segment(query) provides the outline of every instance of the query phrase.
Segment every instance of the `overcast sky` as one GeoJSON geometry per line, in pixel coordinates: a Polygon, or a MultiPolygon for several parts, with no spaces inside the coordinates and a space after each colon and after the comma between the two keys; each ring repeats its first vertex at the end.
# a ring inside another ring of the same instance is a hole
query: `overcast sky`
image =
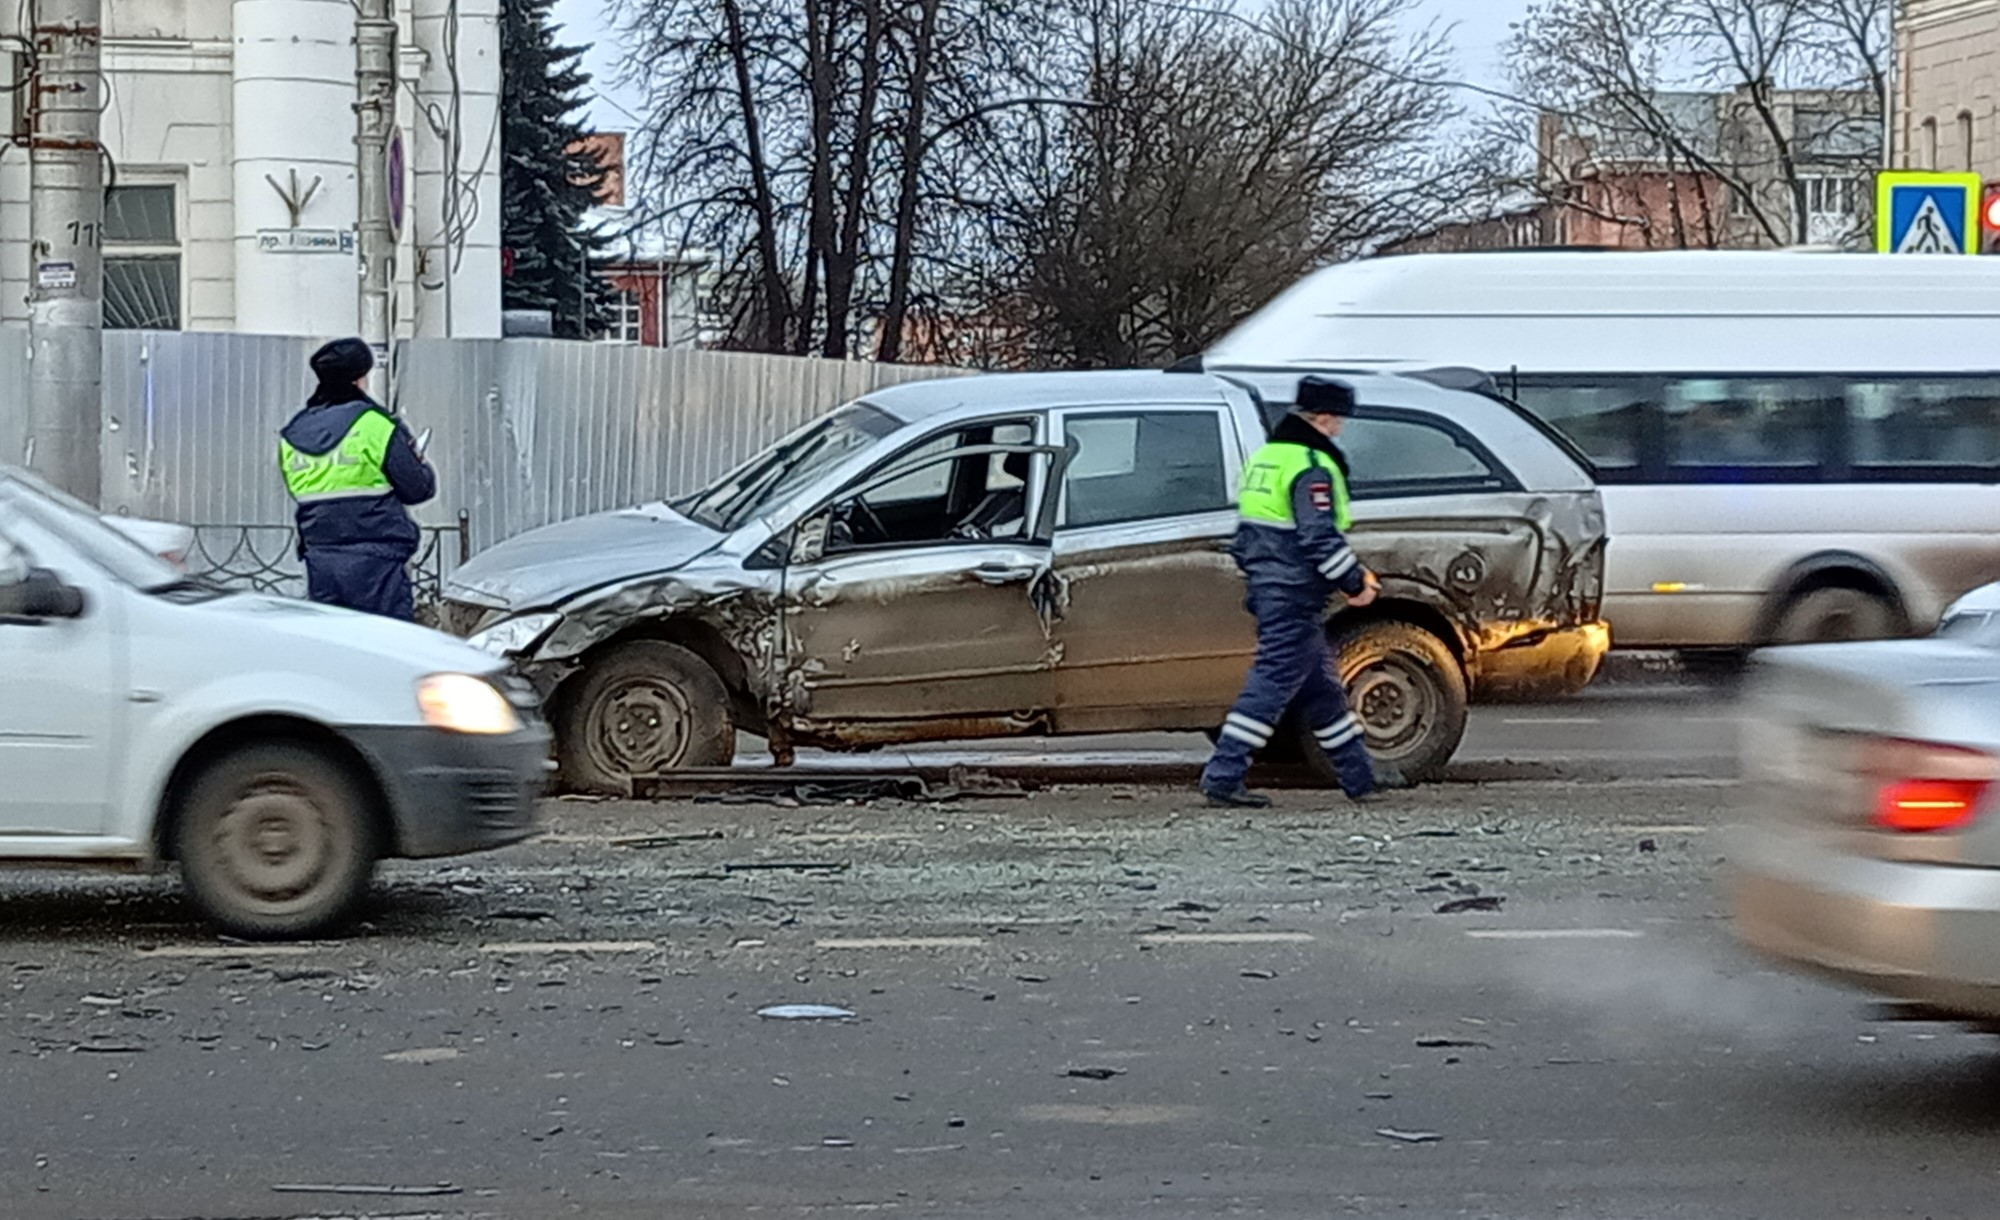
{"type": "MultiPolygon", "coordinates": [[[[1508,23],[1520,18],[1529,0],[1421,0],[1424,11],[1431,16],[1457,25],[1453,40],[1459,70],[1465,79],[1490,87],[1503,83],[1504,77],[1496,49],[1508,34],[1508,23]]],[[[592,108],[591,125],[603,130],[628,131],[635,125],[636,100],[613,85],[619,56],[615,35],[605,26],[609,0],[557,0],[554,9],[557,19],[566,26],[565,41],[593,43],[587,63],[603,96],[592,108]]]]}

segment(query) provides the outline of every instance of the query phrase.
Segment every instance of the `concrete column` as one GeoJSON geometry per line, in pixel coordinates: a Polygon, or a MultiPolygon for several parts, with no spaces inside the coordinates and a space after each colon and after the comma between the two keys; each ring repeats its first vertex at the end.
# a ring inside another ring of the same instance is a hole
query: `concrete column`
{"type": "Polygon", "coordinates": [[[356,333],[359,326],[358,262],[352,245],[359,205],[355,142],[356,12],[350,0],[233,0],[233,167],[235,198],[236,326],[243,332],[331,337],[356,333]],[[296,230],[347,234],[347,247],[334,253],[260,249],[260,233],[281,234],[296,230]],[[295,222],[287,197],[300,208],[295,222]]]}
{"type": "Polygon", "coordinates": [[[499,0],[413,0],[411,32],[425,62],[418,84],[419,112],[416,121],[414,215],[411,222],[417,252],[415,333],[421,337],[491,338],[501,335],[500,246],[500,95],[499,0]]]}

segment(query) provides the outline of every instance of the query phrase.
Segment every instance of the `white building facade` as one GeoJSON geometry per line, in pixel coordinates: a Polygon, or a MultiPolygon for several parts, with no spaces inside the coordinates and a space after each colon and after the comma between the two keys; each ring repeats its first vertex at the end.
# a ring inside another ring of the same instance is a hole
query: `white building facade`
{"type": "Polygon", "coordinates": [[[1896,92],[1893,131],[1895,165],[1900,168],[1979,173],[1990,180],[2000,179],[2000,0],[1902,0],[1896,8],[1896,92]]]}
{"type": "MultiPolygon", "coordinates": [[[[356,160],[356,9],[350,0],[104,0],[103,63],[106,91],[102,138],[108,157],[104,239],[106,326],[116,328],[208,330],[331,337],[358,332],[361,282],[355,236],[359,207],[356,160]]],[[[394,276],[394,331],[401,337],[494,337],[501,334],[499,0],[399,0],[397,124],[402,144],[403,223],[394,276]]],[[[30,270],[28,153],[17,143],[0,143],[0,323],[26,320],[30,270]]],[[[1,45],[18,45],[15,5],[0,15],[1,45]]],[[[18,81],[26,60],[0,57],[0,75],[18,81]]],[[[32,0],[17,15],[32,22],[32,0]]]]}

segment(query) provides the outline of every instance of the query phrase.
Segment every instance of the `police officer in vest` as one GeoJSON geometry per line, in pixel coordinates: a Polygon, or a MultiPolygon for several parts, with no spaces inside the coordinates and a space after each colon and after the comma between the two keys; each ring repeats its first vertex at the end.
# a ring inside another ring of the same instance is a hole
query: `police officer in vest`
{"type": "Polygon", "coordinates": [[[369,397],[364,386],[375,364],[371,348],[360,338],[346,338],[323,346],[309,360],[318,383],[305,408],[283,429],[279,458],[288,489],[297,504],[296,520],[312,601],[410,621],[414,619],[414,596],[406,567],[418,548],[420,533],[406,506],[428,502],[436,493],[436,477],[406,428],[369,397]]]}
{"type": "Polygon", "coordinates": [[[1270,799],[1247,791],[1244,784],[1253,751],[1268,745],[1289,708],[1295,706],[1317,741],[1333,760],[1342,789],[1354,800],[1368,799],[1380,780],[1400,784],[1400,776],[1378,775],[1366,749],[1362,727],[1349,709],[1325,633],[1326,602],[1336,590],[1355,608],[1371,604],[1379,593],[1379,581],[1361,563],[1342,536],[1351,525],[1346,459],[1334,443],[1355,405],[1352,388],[1337,380],[1309,375],[1299,383],[1296,405],[1244,468],[1240,500],[1241,519],[1232,552],[1248,583],[1248,608],[1257,622],[1258,651],[1244,690],[1222,727],[1215,751],[1202,776],[1203,790],[1212,805],[1267,808],[1270,799]]]}

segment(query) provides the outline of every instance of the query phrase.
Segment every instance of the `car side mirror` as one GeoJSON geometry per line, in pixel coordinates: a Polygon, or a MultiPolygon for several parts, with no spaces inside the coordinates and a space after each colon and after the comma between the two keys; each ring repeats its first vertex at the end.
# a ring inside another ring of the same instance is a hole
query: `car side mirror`
{"type": "Polygon", "coordinates": [[[0,615],[39,620],[64,620],[81,618],[85,610],[86,600],[83,591],[66,584],[54,573],[46,569],[29,569],[24,579],[10,587],[0,587],[0,615]]]}

